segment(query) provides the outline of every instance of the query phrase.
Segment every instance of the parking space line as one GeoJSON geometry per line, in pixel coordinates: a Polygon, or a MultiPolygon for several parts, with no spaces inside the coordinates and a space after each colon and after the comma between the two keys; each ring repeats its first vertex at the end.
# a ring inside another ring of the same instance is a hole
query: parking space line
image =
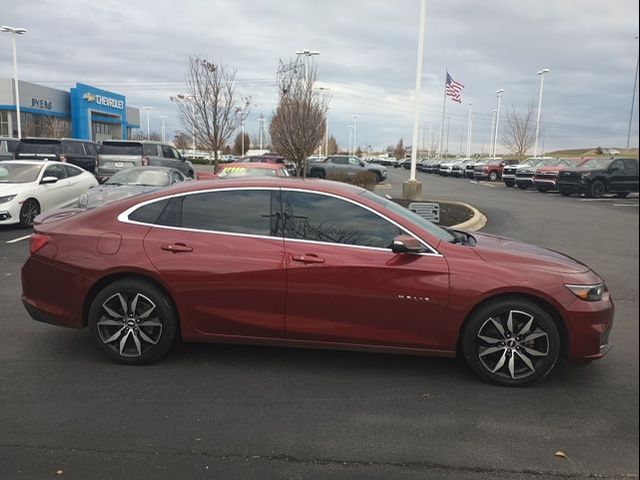
{"type": "Polygon", "coordinates": [[[640,204],[633,204],[629,203],[625,204],[619,204],[614,203],[613,206],[616,207],[639,207],[640,204]]]}
{"type": "Polygon", "coordinates": [[[31,234],[28,235],[10,240],[6,241],[7,245],[8,244],[16,243],[20,241],[25,240],[31,237],[31,234]]]}

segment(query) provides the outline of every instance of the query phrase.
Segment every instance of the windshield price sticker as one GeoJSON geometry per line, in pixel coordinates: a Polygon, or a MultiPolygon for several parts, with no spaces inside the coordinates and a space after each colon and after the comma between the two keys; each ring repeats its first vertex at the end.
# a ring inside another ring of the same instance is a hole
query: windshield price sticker
{"type": "Polygon", "coordinates": [[[408,209],[412,211],[423,218],[434,223],[440,223],[440,207],[438,203],[418,202],[414,202],[409,204],[408,209]]]}

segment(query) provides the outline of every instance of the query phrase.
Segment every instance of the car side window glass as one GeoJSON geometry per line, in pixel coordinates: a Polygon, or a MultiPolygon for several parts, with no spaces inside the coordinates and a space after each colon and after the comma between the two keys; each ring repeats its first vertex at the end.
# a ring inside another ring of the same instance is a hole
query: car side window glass
{"type": "Polygon", "coordinates": [[[67,177],[72,177],[80,175],[82,172],[82,170],[73,166],[67,164],[67,165],[62,166],[62,167],[65,171],[67,177]]]}
{"type": "Polygon", "coordinates": [[[273,212],[271,206],[271,191],[259,190],[237,190],[235,191],[211,192],[194,194],[185,196],[183,200],[182,217],[181,227],[211,231],[260,235],[270,235],[275,234],[275,221],[280,212],[273,212]]]}
{"type": "Polygon", "coordinates": [[[634,160],[628,159],[626,160],[624,160],[625,168],[629,170],[637,171],[638,169],[638,162],[634,160]]]}
{"type": "Polygon", "coordinates": [[[343,157],[331,157],[330,161],[332,162],[330,163],[345,165],[347,164],[347,159],[343,157]]]}
{"type": "Polygon", "coordinates": [[[159,156],[158,151],[158,146],[155,144],[144,144],[143,147],[143,151],[145,156],[155,156],[155,157],[159,156]]]}
{"type": "Polygon", "coordinates": [[[349,160],[349,164],[355,166],[361,166],[360,161],[356,158],[350,157],[349,160]]]}
{"type": "Polygon", "coordinates": [[[8,142],[4,141],[0,141],[0,153],[6,153],[9,151],[8,148],[8,142]]]}
{"type": "Polygon", "coordinates": [[[162,153],[164,158],[172,158],[170,159],[176,158],[171,148],[171,147],[164,145],[161,146],[162,153]]]}
{"type": "Polygon", "coordinates": [[[84,155],[84,151],[81,142],[66,142],[63,145],[64,152],[65,150],[67,154],[76,155],[84,155]]]}
{"type": "Polygon", "coordinates": [[[179,153],[175,148],[171,147],[169,148],[171,149],[173,156],[173,158],[179,159],[180,158],[180,154],[179,153]]]}
{"type": "Polygon", "coordinates": [[[97,154],[97,150],[94,144],[90,143],[86,142],[88,143],[84,143],[85,150],[87,155],[94,156],[98,155],[97,154]]]}
{"type": "Polygon", "coordinates": [[[285,199],[286,224],[285,235],[288,238],[342,244],[384,248],[390,248],[394,238],[402,232],[399,228],[376,214],[364,208],[334,197],[319,194],[299,192],[286,192],[285,199]]]}
{"type": "Polygon", "coordinates": [[[165,199],[142,206],[132,212],[129,216],[129,220],[149,224],[154,224],[158,219],[169,202],[169,200],[165,199]]]}
{"type": "Polygon", "coordinates": [[[624,165],[622,161],[621,160],[617,160],[612,163],[610,167],[610,170],[619,170],[624,169],[624,165]]]}
{"type": "Polygon", "coordinates": [[[51,165],[47,167],[43,175],[43,178],[48,177],[54,177],[60,180],[66,178],[66,173],[62,165],[56,165],[51,165]]]}

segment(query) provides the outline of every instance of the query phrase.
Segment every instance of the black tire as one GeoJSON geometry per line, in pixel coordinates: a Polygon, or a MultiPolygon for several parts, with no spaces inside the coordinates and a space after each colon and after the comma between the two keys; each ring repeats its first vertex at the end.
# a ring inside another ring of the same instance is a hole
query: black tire
{"type": "Polygon", "coordinates": [[[473,371],[484,381],[505,386],[524,386],[540,380],[551,372],[558,360],[560,352],[560,337],[557,326],[549,313],[535,303],[521,297],[511,297],[488,303],[473,313],[466,323],[462,333],[461,346],[464,358],[473,371]],[[508,327],[511,316],[511,328],[508,327]],[[497,326],[502,327],[502,333],[497,326]]]}
{"type": "Polygon", "coordinates": [[[494,171],[491,171],[489,175],[489,181],[494,182],[498,180],[498,173],[494,171]]]}
{"type": "Polygon", "coordinates": [[[88,325],[91,333],[98,345],[107,356],[116,362],[133,365],[147,364],[158,360],[170,351],[178,335],[178,319],[174,307],[164,292],[150,282],[141,279],[131,278],[116,281],[103,288],[94,299],[89,310],[88,325]],[[128,310],[133,307],[135,311],[123,311],[128,310]]]}
{"type": "Polygon", "coordinates": [[[28,199],[23,203],[19,213],[19,222],[21,227],[25,228],[32,227],[35,217],[41,213],[41,208],[39,202],[32,198],[28,199]]]}
{"type": "Polygon", "coordinates": [[[325,172],[321,170],[316,169],[311,171],[309,176],[313,178],[318,178],[322,179],[326,178],[325,172]]]}
{"type": "Polygon", "coordinates": [[[187,175],[189,178],[194,179],[195,179],[194,175],[194,171],[192,170],[190,170],[187,175]]]}
{"type": "Polygon", "coordinates": [[[588,196],[592,198],[600,198],[605,192],[606,194],[606,185],[600,180],[594,180],[591,184],[589,189],[588,196]]]}
{"type": "Polygon", "coordinates": [[[616,194],[617,199],[618,198],[626,198],[629,194],[631,192],[620,192],[616,194]]]}
{"type": "Polygon", "coordinates": [[[504,183],[506,186],[507,187],[511,188],[515,186],[515,183],[510,181],[505,181],[504,183]]]}
{"type": "Polygon", "coordinates": [[[517,187],[522,190],[526,190],[528,187],[525,185],[517,184],[517,187]]]}
{"type": "Polygon", "coordinates": [[[544,187],[536,187],[539,192],[542,193],[546,193],[548,192],[548,188],[544,187]]]}

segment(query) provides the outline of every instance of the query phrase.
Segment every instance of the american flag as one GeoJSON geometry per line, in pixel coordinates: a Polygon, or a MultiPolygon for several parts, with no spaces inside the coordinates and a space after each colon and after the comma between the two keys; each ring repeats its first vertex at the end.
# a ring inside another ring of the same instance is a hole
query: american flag
{"type": "Polygon", "coordinates": [[[448,72],[446,74],[446,95],[451,97],[453,101],[458,102],[456,103],[461,103],[461,92],[465,85],[454,80],[448,72]]]}

